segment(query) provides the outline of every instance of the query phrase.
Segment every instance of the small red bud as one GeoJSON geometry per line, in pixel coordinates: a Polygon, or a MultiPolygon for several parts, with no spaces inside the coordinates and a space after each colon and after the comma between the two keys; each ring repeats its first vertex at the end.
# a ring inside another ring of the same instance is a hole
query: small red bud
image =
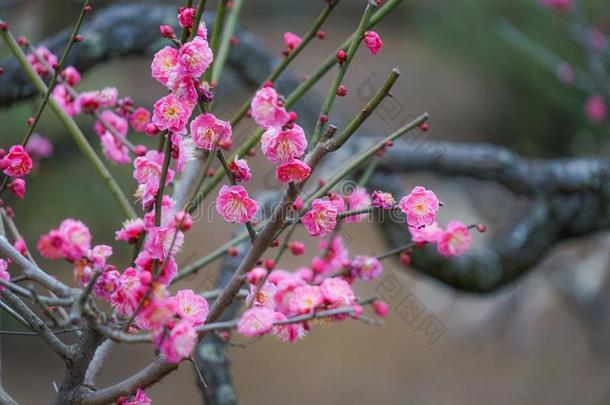
{"type": "Polygon", "coordinates": [[[256,264],[257,266],[261,266],[263,262],[262,259],[257,259],[256,264]]]}
{"type": "Polygon", "coordinates": [[[486,227],[484,224],[477,224],[476,227],[479,232],[482,233],[486,232],[487,228],[486,227]]]}
{"type": "Polygon", "coordinates": [[[150,137],[157,135],[160,131],[158,127],[154,124],[152,123],[148,123],[145,127],[145,134],[150,137]]]}
{"type": "Polygon", "coordinates": [[[271,247],[275,247],[279,246],[279,238],[278,240],[277,238],[273,240],[271,244],[271,247]]]}
{"type": "Polygon", "coordinates": [[[322,124],[326,124],[328,121],[328,116],[323,114],[324,115],[321,115],[319,119],[322,124]]]}
{"type": "Polygon", "coordinates": [[[299,197],[297,197],[295,201],[294,201],[292,205],[292,209],[296,211],[300,211],[303,208],[304,204],[303,200],[299,197]]]}
{"type": "Polygon", "coordinates": [[[8,29],[8,23],[6,21],[0,20],[0,30],[5,31],[8,29]]]}
{"type": "Polygon", "coordinates": [[[419,127],[422,132],[427,132],[429,128],[428,124],[424,122],[425,123],[420,124],[419,127]]]}
{"type": "Polygon", "coordinates": [[[267,259],[265,262],[265,268],[270,271],[274,269],[275,265],[275,261],[271,259],[267,259]]]}
{"type": "Polygon", "coordinates": [[[79,34],[74,37],[74,41],[77,43],[83,42],[84,40],[84,36],[80,34],[79,34]]]}
{"type": "Polygon", "coordinates": [[[26,122],[28,126],[32,126],[34,122],[34,118],[33,117],[29,117],[26,122]]]}
{"type": "Polygon", "coordinates": [[[394,141],[390,140],[388,140],[385,144],[385,148],[390,148],[394,145],[394,141]]]}
{"type": "Polygon", "coordinates": [[[343,97],[347,95],[348,91],[347,87],[344,85],[340,85],[337,89],[336,93],[338,97],[343,97]]]}
{"type": "Polygon", "coordinates": [[[323,179],[319,179],[318,181],[318,185],[321,187],[323,187],[326,183],[323,179]]]}
{"type": "Polygon", "coordinates": [[[406,252],[402,252],[399,257],[401,263],[405,266],[409,266],[411,263],[411,257],[410,253],[406,252]]]}
{"type": "Polygon", "coordinates": [[[298,256],[304,254],[305,250],[305,246],[303,242],[297,241],[293,241],[295,242],[291,242],[287,245],[290,251],[293,255],[298,256]]]}
{"type": "Polygon", "coordinates": [[[160,32],[163,37],[170,39],[174,39],[175,37],[175,33],[172,27],[168,25],[161,25],[160,28],[160,32]]]}
{"type": "Polygon", "coordinates": [[[233,246],[229,248],[227,252],[228,255],[234,257],[238,255],[239,253],[239,249],[233,246]]]}
{"type": "Polygon", "coordinates": [[[232,36],[230,40],[230,44],[234,46],[236,46],[240,44],[240,39],[236,36],[232,36]]]}
{"type": "Polygon", "coordinates": [[[269,87],[273,88],[274,86],[273,82],[269,81],[266,81],[263,85],[262,87],[265,88],[269,88],[269,87]]]}
{"type": "Polygon", "coordinates": [[[1,76],[4,72],[4,68],[2,67],[0,67],[0,74],[1,76]]]}
{"type": "Polygon", "coordinates": [[[193,224],[193,220],[191,216],[188,212],[182,211],[181,211],[175,214],[175,223],[176,221],[178,227],[180,231],[186,232],[192,228],[193,224]]]}
{"type": "Polygon", "coordinates": [[[336,55],[337,63],[339,63],[341,66],[347,59],[347,55],[346,51],[342,50],[339,50],[336,55]]]}
{"type": "Polygon", "coordinates": [[[210,170],[209,168],[207,175],[209,176],[207,177],[211,177],[215,176],[216,172],[216,170],[212,168],[210,170]]]}
{"type": "Polygon", "coordinates": [[[224,342],[228,342],[231,336],[230,332],[226,330],[222,330],[222,331],[217,332],[218,337],[224,342]]]}
{"type": "Polygon", "coordinates": [[[372,307],[374,311],[378,316],[383,318],[387,317],[389,310],[389,308],[387,302],[382,300],[376,300],[372,303],[372,307]]]}
{"type": "Polygon", "coordinates": [[[21,36],[17,38],[17,40],[18,44],[22,47],[25,47],[28,43],[28,39],[26,37],[22,36],[21,36]]]}
{"type": "Polygon", "coordinates": [[[316,34],[318,38],[322,40],[326,38],[326,32],[324,31],[318,31],[316,34]]]}
{"type": "Polygon", "coordinates": [[[253,148],[251,149],[247,152],[247,155],[251,157],[256,156],[256,149],[253,148]]]}
{"type": "Polygon", "coordinates": [[[92,7],[89,5],[88,5],[84,7],[83,12],[86,14],[90,13],[92,11],[92,7]]]}
{"type": "Polygon", "coordinates": [[[134,154],[135,152],[136,156],[143,156],[146,154],[147,150],[146,146],[144,145],[136,145],[134,149],[134,154]]]}
{"type": "Polygon", "coordinates": [[[290,111],[289,114],[289,122],[293,122],[297,121],[298,117],[298,114],[296,112],[292,111],[290,111]]]}

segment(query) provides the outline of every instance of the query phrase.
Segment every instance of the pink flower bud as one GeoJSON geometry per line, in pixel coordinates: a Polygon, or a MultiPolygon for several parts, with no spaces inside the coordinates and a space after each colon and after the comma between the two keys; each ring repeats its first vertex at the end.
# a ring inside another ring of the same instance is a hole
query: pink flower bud
{"type": "Polygon", "coordinates": [[[303,255],[305,251],[305,246],[303,242],[298,241],[294,241],[289,243],[288,247],[291,253],[296,256],[303,255]]]}
{"type": "Polygon", "coordinates": [[[389,310],[388,303],[382,300],[376,300],[372,303],[372,307],[375,313],[379,316],[383,318],[387,317],[389,310]]]}
{"type": "Polygon", "coordinates": [[[152,123],[148,123],[145,127],[145,134],[150,137],[157,135],[160,131],[158,127],[154,124],[152,123]]]}
{"type": "Polygon", "coordinates": [[[160,32],[163,37],[170,39],[175,39],[175,33],[172,27],[168,25],[161,25],[160,28],[160,32]]]}
{"type": "Polygon", "coordinates": [[[20,199],[24,198],[25,195],[26,181],[20,178],[15,178],[8,186],[10,190],[16,197],[20,199]]]}

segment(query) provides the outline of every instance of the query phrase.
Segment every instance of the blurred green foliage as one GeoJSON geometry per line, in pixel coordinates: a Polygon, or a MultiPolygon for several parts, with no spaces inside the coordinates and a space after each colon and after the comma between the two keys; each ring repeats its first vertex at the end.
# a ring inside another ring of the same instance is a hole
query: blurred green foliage
{"type": "MultiPolygon", "coordinates": [[[[581,91],[565,86],[558,81],[554,73],[547,70],[534,59],[506,42],[499,33],[499,24],[504,18],[533,40],[550,49],[571,64],[586,68],[586,56],[583,49],[567,37],[567,17],[540,6],[536,0],[460,0],[459,2],[437,1],[421,1],[412,10],[409,25],[414,35],[421,35],[428,45],[441,50],[438,54],[447,59],[448,64],[456,62],[470,64],[469,68],[477,71],[481,78],[501,99],[503,106],[501,113],[489,133],[498,136],[496,140],[525,153],[538,156],[552,156],[568,154],[597,154],[608,133],[608,126],[591,125],[582,113],[585,94],[581,91]]],[[[588,1],[585,6],[588,18],[601,26],[606,25],[610,9],[608,1],[588,1]]]]}

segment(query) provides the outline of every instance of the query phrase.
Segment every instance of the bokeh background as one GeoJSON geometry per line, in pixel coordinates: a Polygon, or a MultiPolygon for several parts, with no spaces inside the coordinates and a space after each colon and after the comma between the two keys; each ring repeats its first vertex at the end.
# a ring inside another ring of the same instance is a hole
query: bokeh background
{"type": "MultiPolygon", "coordinates": [[[[329,328],[316,328],[305,341],[291,346],[267,338],[247,346],[230,348],[233,375],[239,397],[244,404],[362,404],[373,403],[412,404],[605,404],[610,402],[610,337],[603,328],[609,321],[607,305],[583,307],[571,297],[570,288],[597,298],[608,281],[610,235],[603,233],[562,243],[528,275],[494,294],[479,296],[457,292],[396,263],[387,263],[385,274],[414,296],[446,329],[434,342],[400,314],[401,297],[390,301],[391,312],[382,328],[349,321],[329,328]]],[[[375,74],[380,79],[395,65],[404,72],[393,93],[410,116],[426,111],[432,116],[429,134],[439,140],[480,141],[503,145],[530,157],[586,156],[609,157],[609,127],[590,123],[583,114],[584,94],[562,84],[533,58],[512,47],[500,34],[501,21],[507,21],[567,59],[585,63],[582,49],[566,39],[564,22],[533,0],[405,0],[395,13],[376,28],[387,45],[377,58],[361,51],[345,82],[353,89],[375,74]]],[[[122,220],[95,174],[50,112],[38,128],[54,142],[55,152],[28,181],[28,198],[14,205],[18,223],[31,248],[40,236],[66,217],[80,218],[91,227],[95,242],[113,244],[116,264],[129,260],[129,249],[111,242],[122,220]]],[[[423,173],[405,177],[407,186],[422,183],[433,188],[447,205],[441,220],[457,217],[469,222],[486,222],[492,234],[528,208],[527,201],[518,200],[500,186],[465,179],[443,178],[423,173]]],[[[8,391],[23,404],[47,403],[53,395],[53,381],[61,380],[62,364],[36,337],[2,336],[2,379],[8,391]]],[[[279,56],[284,31],[304,33],[322,7],[322,1],[249,0],[242,11],[242,25],[260,36],[279,56]]],[[[78,0],[0,0],[0,17],[9,21],[15,32],[36,41],[71,25],[79,12],[78,0]]],[[[149,59],[130,58],[101,65],[87,72],[79,91],[113,85],[139,105],[150,106],[164,91],[149,75],[149,59]]],[[[364,1],[344,0],[326,25],[327,40],[314,42],[294,64],[295,72],[306,75],[355,28],[364,1]]],[[[148,391],[155,404],[201,404],[193,370],[187,364],[148,391]]],[[[189,235],[179,262],[186,263],[225,242],[232,229],[213,215],[210,220],[200,221],[189,235]]],[[[152,348],[143,346],[116,350],[99,379],[103,386],[132,373],[153,356],[152,348]]],[[[21,138],[26,130],[26,120],[35,106],[25,101],[0,112],[0,145],[7,146],[21,138]]],[[[386,249],[374,225],[345,226],[351,252],[381,253],[386,249]]],[[[237,87],[231,72],[225,74],[217,100],[228,111],[242,101],[246,93],[237,87]]],[[[587,1],[587,12],[604,27],[610,12],[607,0],[587,1]]],[[[336,113],[349,117],[363,104],[354,92],[337,102],[336,113]]],[[[41,265],[64,280],[72,279],[68,265],[41,260],[41,265]]],[[[126,190],[134,189],[130,167],[111,167],[126,190]]],[[[176,288],[204,286],[216,267],[212,266],[203,273],[176,288]]],[[[368,128],[385,135],[393,126],[373,115],[368,128]]],[[[254,174],[266,174],[271,168],[258,157],[254,174]]],[[[78,120],[93,141],[92,121],[86,117],[78,120]]],[[[287,256],[279,267],[293,269],[300,263],[287,256]]],[[[15,329],[19,327],[2,314],[2,328],[15,329]]],[[[359,290],[362,295],[373,293],[376,283],[359,290]]],[[[133,143],[147,143],[143,135],[132,135],[133,143]]],[[[329,78],[317,85],[318,94],[323,94],[329,78]]],[[[115,2],[93,1],[96,9],[115,2]]],[[[474,248],[483,243],[486,236],[476,236],[474,248]]],[[[0,56],[8,57],[8,50],[0,45],[0,56]]]]}

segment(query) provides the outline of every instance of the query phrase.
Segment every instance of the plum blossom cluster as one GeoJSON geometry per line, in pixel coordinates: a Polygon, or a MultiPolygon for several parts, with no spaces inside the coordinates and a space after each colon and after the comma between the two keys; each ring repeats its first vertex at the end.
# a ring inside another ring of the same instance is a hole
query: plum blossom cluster
{"type": "MultiPolygon", "coordinates": [[[[178,9],[178,22],[185,34],[179,42],[171,26],[160,26],[160,33],[170,43],[156,52],[151,63],[151,75],[163,88],[163,96],[156,101],[151,111],[144,107],[136,107],[129,97],[119,98],[117,89],[112,87],[78,93],[75,89],[82,77],[72,65],[62,69],[52,96],[68,115],[89,114],[96,118],[93,129],[107,158],[114,163],[133,166],[134,199],[139,205],[139,213],[130,214],[113,236],[116,243],[133,248],[133,257],[128,265],[119,265],[110,245],[93,243],[93,235],[85,223],[69,217],[38,238],[36,249],[43,258],[67,263],[84,297],[90,295],[112,307],[112,316],[104,316],[78,299],[74,304],[99,331],[116,340],[142,339],[152,343],[168,363],[175,364],[190,358],[201,333],[233,327],[246,339],[270,334],[285,342],[296,342],[304,338],[318,322],[318,314],[327,323],[364,318],[363,304],[370,302],[375,313],[383,318],[388,312],[387,302],[360,299],[353,288],[356,281],[371,282],[384,272],[383,260],[392,255],[350,254],[345,242],[337,232],[341,223],[356,224],[368,219],[372,212],[388,210],[402,213],[415,245],[434,244],[442,256],[456,256],[466,253],[471,243],[470,226],[452,220],[444,230],[438,226],[437,213],[442,205],[434,192],[419,186],[400,198],[382,190],[371,192],[361,185],[345,194],[333,191],[305,200],[297,196],[287,201],[294,214],[294,223],[284,219],[281,225],[303,226],[309,236],[317,238],[318,248],[307,265],[293,271],[277,268],[274,260],[263,261],[260,254],[239,275],[237,290],[244,284],[249,288],[244,312],[232,322],[216,322],[220,313],[214,310],[222,295],[211,306],[201,292],[190,289],[170,290],[180,271],[177,259],[193,220],[186,207],[180,206],[167,192],[184,172],[189,161],[196,157],[210,161],[217,158],[229,182],[216,189],[215,208],[226,223],[247,224],[253,248],[262,238],[252,224],[260,213],[260,205],[248,192],[245,186],[253,177],[248,162],[236,154],[227,162],[223,152],[233,149],[232,124],[210,112],[214,86],[206,81],[214,60],[205,25],[199,23],[197,9],[185,7],[178,9]],[[130,130],[158,140],[156,149],[134,144],[128,138],[130,130]]],[[[298,114],[288,110],[284,96],[278,93],[271,82],[265,82],[249,102],[249,115],[261,129],[260,146],[262,154],[273,167],[277,181],[288,185],[287,189],[301,191],[316,165],[309,155],[317,144],[297,122],[298,114]]],[[[20,199],[25,193],[24,177],[30,173],[36,160],[50,155],[52,147],[45,138],[34,134],[25,145],[13,145],[7,152],[0,149],[0,167],[5,177],[5,186],[20,199]]],[[[45,79],[58,67],[58,58],[45,47],[32,50],[27,59],[37,74],[45,79]]],[[[359,38],[374,56],[383,48],[383,42],[376,32],[362,29],[359,38]]],[[[146,405],[152,402],[142,389],[114,399],[121,405],[146,405]]],[[[288,31],[284,36],[285,54],[298,51],[304,39],[288,31]]],[[[305,242],[286,237],[285,248],[296,256],[305,255],[305,242]]],[[[0,292],[10,285],[9,261],[0,258],[0,292]]],[[[15,241],[15,248],[23,255],[29,254],[24,240],[15,241]]],[[[337,64],[348,63],[347,51],[337,53],[337,64]]],[[[222,251],[232,256],[238,249],[234,245],[222,251]]],[[[270,247],[279,247],[279,239],[274,239],[270,247]]],[[[261,217],[262,225],[274,222],[261,217]]]]}
{"type": "MultiPolygon", "coordinates": [[[[115,164],[124,165],[131,163],[130,153],[141,154],[145,152],[144,146],[139,145],[135,148],[128,139],[128,135],[130,128],[137,133],[145,133],[150,136],[154,135],[155,128],[147,126],[150,120],[150,112],[144,107],[135,107],[132,99],[128,97],[119,98],[118,91],[115,87],[109,87],[99,90],[84,91],[79,94],[75,88],[81,82],[81,73],[73,66],[67,66],[59,72],[59,82],[53,89],[52,97],[63,109],[69,116],[73,117],[82,114],[89,114],[96,118],[93,128],[100,141],[104,155],[115,164]]],[[[48,76],[57,65],[58,57],[44,47],[39,47],[28,54],[28,59],[33,65],[37,73],[42,77],[48,76]]]]}

